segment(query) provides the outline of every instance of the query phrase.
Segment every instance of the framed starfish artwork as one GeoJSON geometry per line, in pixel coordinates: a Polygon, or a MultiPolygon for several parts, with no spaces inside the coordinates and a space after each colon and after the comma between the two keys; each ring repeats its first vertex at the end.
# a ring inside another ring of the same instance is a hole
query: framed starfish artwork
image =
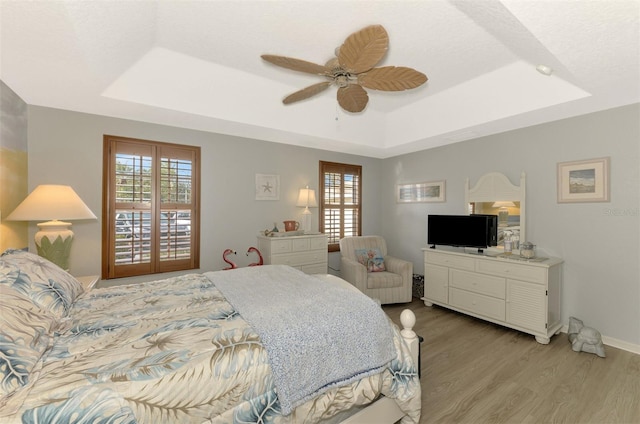
{"type": "Polygon", "coordinates": [[[255,177],[255,200],[279,200],[279,190],[280,182],[279,175],[256,174],[255,177]]]}

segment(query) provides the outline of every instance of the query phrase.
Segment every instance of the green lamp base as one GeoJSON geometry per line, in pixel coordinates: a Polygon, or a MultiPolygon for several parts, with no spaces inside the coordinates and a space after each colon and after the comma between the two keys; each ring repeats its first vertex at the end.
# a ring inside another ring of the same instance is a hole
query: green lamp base
{"type": "Polygon", "coordinates": [[[37,249],[38,255],[54,263],[64,270],[69,272],[69,259],[71,246],[74,234],[70,229],[71,223],[59,221],[50,221],[38,224],[39,230],[35,236],[35,242],[37,249]]]}

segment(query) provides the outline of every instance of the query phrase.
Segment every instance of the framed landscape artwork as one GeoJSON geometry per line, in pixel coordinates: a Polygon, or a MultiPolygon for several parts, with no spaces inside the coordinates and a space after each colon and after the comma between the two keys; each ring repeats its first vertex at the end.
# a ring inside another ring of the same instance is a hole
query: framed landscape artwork
{"type": "Polygon", "coordinates": [[[609,167],[610,157],[601,158],[577,161],[557,163],[557,194],[559,203],[582,202],[609,202],[609,167]]]}
{"type": "Polygon", "coordinates": [[[400,203],[436,202],[445,202],[445,180],[441,181],[425,182],[420,183],[400,184],[397,185],[397,202],[400,203]]]}

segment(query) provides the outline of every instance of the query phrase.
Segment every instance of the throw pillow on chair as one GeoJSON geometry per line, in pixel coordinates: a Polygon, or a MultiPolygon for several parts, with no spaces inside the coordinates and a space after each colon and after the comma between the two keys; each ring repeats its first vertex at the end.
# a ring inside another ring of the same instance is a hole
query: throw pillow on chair
{"type": "Polygon", "coordinates": [[[384,263],[384,258],[379,248],[375,248],[371,249],[355,249],[355,255],[359,263],[360,263],[366,267],[368,272],[379,272],[387,270],[384,263]]]}

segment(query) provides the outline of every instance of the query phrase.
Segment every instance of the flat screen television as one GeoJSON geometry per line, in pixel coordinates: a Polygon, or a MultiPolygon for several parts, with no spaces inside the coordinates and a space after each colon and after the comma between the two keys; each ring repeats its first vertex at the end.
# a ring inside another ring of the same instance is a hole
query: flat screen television
{"type": "Polygon", "coordinates": [[[428,228],[427,241],[434,249],[436,245],[441,245],[461,247],[468,247],[480,249],[497,245],[497,215],[477,215],[428,215],[428,228]]]}

